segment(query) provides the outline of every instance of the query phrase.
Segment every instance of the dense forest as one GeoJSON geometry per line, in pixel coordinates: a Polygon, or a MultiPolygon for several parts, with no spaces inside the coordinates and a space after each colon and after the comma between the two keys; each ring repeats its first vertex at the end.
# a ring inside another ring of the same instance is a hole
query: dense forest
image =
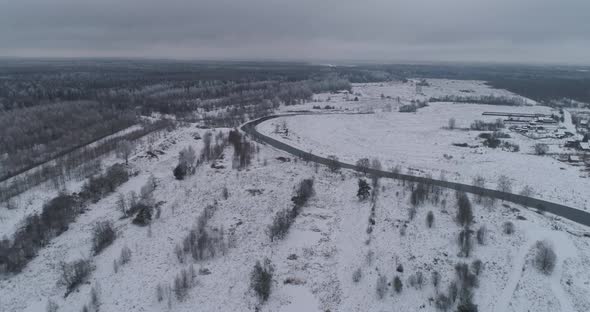
{"type": "MultiPolygon", "coordinates": [[[[54,59],[44,60],[22,59],[0,59],[0,181],[5,194],[17,194],[28,186],[52,179],[64,172],[69,175],[84,176],[84,172],[73,173],[76,167],[86,164],[88,173],[96,171],[96,165],[88,165],[101,156],[115,150],[120,141],[137,138],[170,126],[168,122],[154,125],[145,124],[145,117],[157,113],[178,121],[197,122],[206,127],[220,126],[234,127],[247,120],[270,114],[280,105],[291,105],[311,100],[314,93],[351,89],[351,83],[402,80],[411,77],[487,80],[491,86],[509,90],[551,106],[563,98],[590,103],[590,72],[574,67],[537,66],[436,64],[413,65],[402,64],[390,65],[368,64],[352,66],[326,66],[303,63],[257,62],[201,62],[153,60],[95,59],[54,59]],[[125,137],[104,141],[98,146],[87,148],[89,144],[135,125],[140,127],[125,137]],[[9,178],[55,158],[56,163],[22,177],[9,185],[9,178]],[[73,157],[57,160],[61,157],[82,147],[81,151],[73,157]]],[[[511,99],[502,99],[502,103],[511,99]]]]}
{"type": "MultiPolygon", "coordinates": [[[[154,113],[169,115],[180,121],[200,122],[206,126],[235,126],[247,120],[268,114],[280,104],[290,105],[310,100],[314,92],[326,92],[352,88],[350,82],[366,82],[392,79],[391,74],[372,68],[337,67],[318,66],[300,63],[264,63],[244,62],[236,63],[159,61],[143,60],[41,60],[1,59],[0,64],[0,124],[4,130],[0,133],[0,181],[4,181],[13,176],[129,127],[138,124],[143,116],[150,116],[154,113]]],[[[108,149],[115,149],[111,141],[108,149]]]]}

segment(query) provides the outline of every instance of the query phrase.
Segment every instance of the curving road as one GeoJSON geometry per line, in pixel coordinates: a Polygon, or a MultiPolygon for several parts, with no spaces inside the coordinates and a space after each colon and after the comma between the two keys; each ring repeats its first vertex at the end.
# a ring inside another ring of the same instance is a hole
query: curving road
{"type": "MultiPolygon", "coordinates": [[[[471,185],[422,177],[399,173],[370,169],[361,168],[355,165],[337,161],[342,168],[363,172],[385,178],[397,179],[434,185],[464,192],[486,196],[534,208],[551,213],[586,226],[590,226],[590,213],[571,207],[534,198],[471,185]]],[[[241,129],[255,140],[259,142],[264,143],[298,157],[324,165],[333,164],[333,160],[318,156],[308,152],[301,150],[262,134],[257,131],[256,126],[261,123],[270,119],[304,114],[306,113],[297,113],[293,114],[273,115],[264,117],[248,122],[241,126],[241,129]]]]}

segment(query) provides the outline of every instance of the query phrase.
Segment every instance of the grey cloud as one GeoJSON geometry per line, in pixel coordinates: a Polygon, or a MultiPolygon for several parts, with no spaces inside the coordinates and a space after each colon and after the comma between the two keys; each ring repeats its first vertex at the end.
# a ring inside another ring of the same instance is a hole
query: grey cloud
{"type": "Polygon", "coordinates": [[[124,56],[187,58],[275,58],[298,59],[352,59],[392,61],[398,60],[467,61],[517,61],[590,63],[590,0],[405,0],[401,1],[391,0],[303,0],[299,1],[269,0],[170,0],[166,1],[144,0],[114,0],[92,1],[68,0],[2,0],[7,2],[0,5],[0,55],[17,56],[124,56]]]}

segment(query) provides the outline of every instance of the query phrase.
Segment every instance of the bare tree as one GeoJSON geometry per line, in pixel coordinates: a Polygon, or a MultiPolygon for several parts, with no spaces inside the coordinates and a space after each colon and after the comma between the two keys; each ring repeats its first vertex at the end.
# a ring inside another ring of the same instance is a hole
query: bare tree
{"type": "Polygon", "coordinates": [[[538,241],[535,246],[536,249],[535,264],[538,270],[547,275],[550,275],[555,267],[556,263],[556,259],[557,257],[550,243],[546,241],[538,241]]]}
{"type": "Polygon", "coordinates": [[[497,185],[497,189],[500,191],[508,193],[510,193],[512,189],[512,183],[509,178],[505,175],[500,175],[498,179],[497,185]]]}
{"type": "Polygon", "coordinates": [[[455,129],[456,125],[456,122],[455,118],[450,118],[448,121],[448,128],[452,130],[455,129]]]}
{"type": "Polygon", "coordinates": [[[534,151],[536,155],[544,155],[548,152],[549,148],[549,147],[547,144],[543,143],[536,143],[534,146],[534,151]]]}
{"type": "Polygon", "coordinates": [[[131,141],[127,140],[124,140],[119,143],[117,150],[117,156],[125,160],[126,165],[128,165],[128,161],[131,154],[133,153],[134,149],[134,145],[131,141]]]}

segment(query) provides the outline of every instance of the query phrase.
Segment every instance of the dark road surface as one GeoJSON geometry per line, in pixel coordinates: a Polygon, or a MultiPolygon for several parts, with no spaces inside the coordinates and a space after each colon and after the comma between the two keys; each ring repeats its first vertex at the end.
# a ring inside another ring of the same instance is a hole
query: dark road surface
{"type": "MultiPolygon", "coordinates": [[[[590,226],[590,213],[586,212],[582,210],[559,204],[521,195],[503,192],[497,190],[478,187],[470,185],[405,174],[391,172],[371,169],[364,169],[352,164],[338,162],[342,168],[358,171],[363,171],[369,174],[387,178],[397,179],[434,185],[464,192],[486,196],[534,208],[551,213],[586,226],[590,226]]],[[[288,115],[273,115],[254,120],[244,124],[240,129],[259,142],[264,143],[298,157],[324,165],[332,163],[334,161],[301,150],[279,141],[262,134],[256,130],[256,125],[273,118],[293,116],[297,114],[290,114],[288,115]]]]}

